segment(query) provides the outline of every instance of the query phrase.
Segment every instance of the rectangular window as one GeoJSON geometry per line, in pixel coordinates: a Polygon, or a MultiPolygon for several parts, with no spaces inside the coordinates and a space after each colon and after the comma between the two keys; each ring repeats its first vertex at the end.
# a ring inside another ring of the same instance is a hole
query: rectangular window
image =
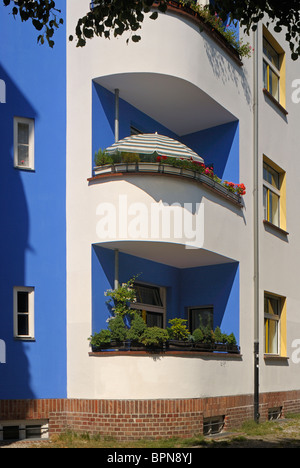
{"type": "Polygon", "coordinates": [[[264,37],[263,39],[263,54],[264,52],[263,68],[264,86],[271,95],[279,102],[280,98],[279,91],[280,69],[280,56],[264,37]]]}
{"type": "Polygon", "coordinates": [[[34,120],[25,118],[15,117],[14,122],[14,167],[19,168],[34,170],[34,120]]]}
{"type": "Polygon", "coordinates": [[[214,324],[213,323],[213,308],[214,307],[211,306],[207,307],[201,307],[189,308],[189,314],[188,312],[189,320],[189,330],[192,334],[194,330],[198,328],[204,327],[204,328],[208,327],[212,329],[213,329],[214,324]]]}
{"type": "Polygon", "coordinates": [[[285,319],[285,298],[267,293],[265,293],[264,298],[264,323],[265,345],[265,354],[281,355],[285,354],[286,350],[285,339],[285,319]]]}
{"type": "Polygon", "coordinates": [[[33,339],[34,337],[34,288],[20,287],[14,287],[14,335],[16,338],[33,339]]]}
{"type": "Polygon", "coordinates": [[[140,311],[142,316],[149,327],[157,326],[161,328],[165,327],[165,314],[166,310],[165,303],[165,289],[160,287],[141,283],[135,283],[134,286],[136,293],[137,301],[133,304],[131,304],[131,307],[140,311]]]}
{"type": "Polygon", "coordinates": [[[273,37],[268,30],[264,26],[263,31],[263,78],[264,88],[274,100],[280,104],[284,108],[286,103],[285,88],[286,77],[285,68],[285,54],[282,48],[273,37]]]}
{"type": "Polygon", "coordinates": [[[285,172],[267,158],[264,157],[263,168],[263,197],[264,219],[276,226],[286,231],[286,211],[285,192],[286,194],[285,185],[285,172]]]}

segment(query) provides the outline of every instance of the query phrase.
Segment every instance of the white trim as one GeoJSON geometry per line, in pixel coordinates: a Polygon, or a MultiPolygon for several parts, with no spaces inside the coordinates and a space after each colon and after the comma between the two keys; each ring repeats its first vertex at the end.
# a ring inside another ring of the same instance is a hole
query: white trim
{"type": "Polygon", "coordinates": [[[34,287],[25,287],[15,286],[13,292],[13,302],[14,324],[14,337],[20,339],[34,339],[34,287]],[[17,309],[18,301],[18,292],[28,292],[28,335],[19,335],[18,332],[18,307],[17,309]]]}
{"type": "Polygon", "coordinates": [[[34,159],[35,155],[34,148],[35,144],[34,139],[34,119],[25,118],[21,117],[14,117],[14,167],[16,168],[28,170],[34,170],[34,159]],[[29,142],[28,165],[20,165],[18,159],[18,124],[27,124],[29,127],[29,142]]]}

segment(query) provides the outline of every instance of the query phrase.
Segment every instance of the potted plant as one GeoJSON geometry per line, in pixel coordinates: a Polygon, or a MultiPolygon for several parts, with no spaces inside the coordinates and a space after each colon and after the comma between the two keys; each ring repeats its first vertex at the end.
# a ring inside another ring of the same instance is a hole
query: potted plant
{"type": "Polygon", "coordinates": [[[195,329],[192,335],[194,340],[195,345],[195,349],[199,350],[208,351],[213,351],[214,347],[215,339],[213,330],[208,326],[206,327],[202,327],[195,329]]]}
{"type": "Polygon", "coordinates": [[[169,324],[171,325],[167,330],[169,336],[168,345],[169,349],[191,348],[192,344],[189,331],[186,325],[187,320],[179,318],[169,319],[169,324]]]}
{"type": "Polygon", "coordinates": [[[168,339],[168,334],[167,330],[155,326],[153,327],[147,327],[144,331],[141,337],[141,342],[149,349],[153,351],[154,350],[162,350],[165,346],[166,343],[168,339]]]}
{"type": "Polygon", "coordinates": [[[96,152],[95,153],[94,158],[95,166],[96,166],[94,170],[96,174],[97,173],[99,172],[104,173],[111,172],[111,167],[114,163],[113,158],[106,153],[105,150],[100,149],[96,152]]]}
{"type": "Polygon", "coordinates": [[[101,329],[99,333],[95,333],[87,339],[90,341],[90,344],[94,352],[99,351],[103,349],[107,349],[111,347],[111,334],[110,330],[105,329],[101,329]]]}
{"type": "Polygon", "coordinates": [[[240,351],[239,347],[238,347],[236,339],[234,334],[232,332],[231,334],[227,336],[227,351],[233,353],[239,353],[240,351]]]}
{"type": "Polygon", "coordinates": [[[141,342],[143,334],[147,328],[147,326],[144,320],[139,313],[135,313],[131,321],[130,326],[130,327],[127,332],[127,338],[130,342],[130,349],[133,350],[137,350],[144,349],[145,345],[141,342]]]}
{"type": "Polygon", "coordinates": [[[221,332],[221,330],[219,327],[215,327],[217,328],[214,331],[215,343],[215,347],[217,351],[227,351],[227,345],[226,343],[228,338],[226,334],[221,332]]]}

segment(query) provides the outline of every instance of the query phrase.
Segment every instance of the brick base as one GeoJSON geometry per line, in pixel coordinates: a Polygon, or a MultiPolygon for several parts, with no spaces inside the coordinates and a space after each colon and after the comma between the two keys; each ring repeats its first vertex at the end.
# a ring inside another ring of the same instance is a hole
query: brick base
{"type": "MultiPolygon", "coordinates": [[[[100,434],[113,437],[118,440],[131,440],[143,438],[153,439],[177,436],[186,438],[203,433],[203,422],[204,418],[221,415],[225,417],[225,429],[238,427],[246,420],[253,419],[253,395],[247,395],[199,399],[153,400],[92,400],[70,399],[24,400],[0,400],[0,421],[15,420],[49,420],[49,435],[62,432],[68,429],[80,433],[100,434]]],[[[261,421],[268,419],[268,409],[282,407],[283,414],[300,412],[300,391],[260,394],[260,407],[261,421]]]]}

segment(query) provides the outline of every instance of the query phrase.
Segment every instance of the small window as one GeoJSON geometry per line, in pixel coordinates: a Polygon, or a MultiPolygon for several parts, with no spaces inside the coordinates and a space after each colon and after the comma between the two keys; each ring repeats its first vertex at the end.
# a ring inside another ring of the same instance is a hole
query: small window
{"type": "Polygon", "coordinates": [[[284,298],[266,293],[265,292],[264,301],[264,319],[265,341],[265,353],[268,354],[281,355],[281,345],[282,341],[281,330],[282,313],[284,301],[284,298]]]}
{"type": "Polygon", "coordinates": [[[14,120],[14,165],[16,168],[34,170],[34,119],[21,118],[17,117],[14,120]]]}
{"type": "Polygon", "coordinates": [[[14,287],[14,336],[18,338],[34,338],[34,288],[20,287],[14,287]]]}
{"type": "Polygon", "coordinates": [[[221,433],[224,427],[225,417],[223,416],[215,416],[217,417],[204,418],[203,423],[203,435],[211,435],[221,433]]]}
{"type": "Polygon", "coordinates": [[[161,328],[165,327],[165,289],[160,287],[141,283],[135,283],[134,288],[136,292],[136,302],[130,306],[137,310],[139,310],[146,323],[150,327],[157,326],[161,328]]]}
{"type": "Polygon", "coordinates": [[[264,90],[277,102],[284,108],[286,103],[285,88],[286,77],[285,66],[285,55],[284,51],[270,33],[267,28],[263,27],[263,76],[264,90]]]}
{"type": "Polygon", "coordinates": [[[210,307],[202,307],[190,308],[189,311],[189,328],[191,334],[195,329],[204,327],[204,328],[208,327],[212,329],[213,329],[213,307],[209,306],[210,307]]]}
{"type": "Polygon", "coordinates": [[[285,194],[285,173],[281,169],[266,158],[264,158],[263,167],[263,197],[264,219],[272,224],[285,230],[286,228],[286,217],[285,194]]]}
{"type": "Polygon", "coordinates": [[[281,418],[282,416],[282,407],[275,407],[277,408],[272,408],[268,409],[268,420],[277,420],[281,418]]]}

